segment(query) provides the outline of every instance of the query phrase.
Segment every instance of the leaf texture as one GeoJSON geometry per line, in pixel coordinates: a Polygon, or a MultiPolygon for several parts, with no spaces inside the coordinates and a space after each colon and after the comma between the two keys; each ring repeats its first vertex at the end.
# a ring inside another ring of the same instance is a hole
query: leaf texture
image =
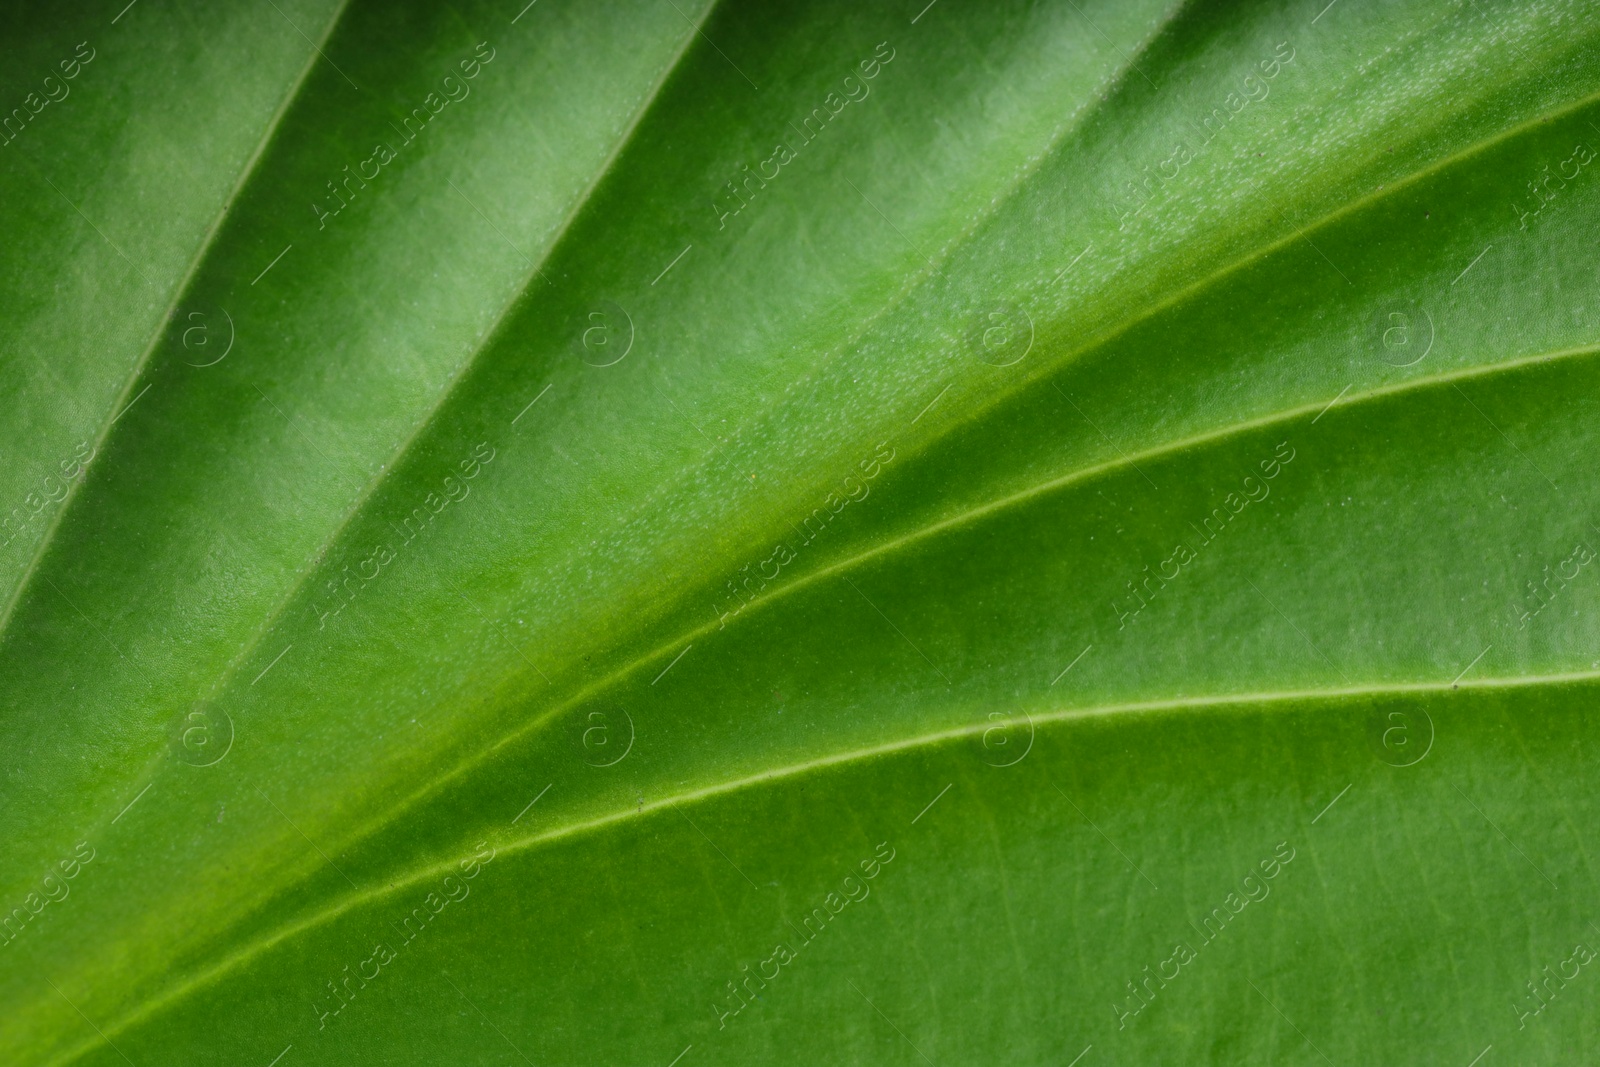
{"type": "Polygon", "coordinates": [[[607,2],[195,5],[146,0],[66,12],[10,5],[0,90],[5,322],[0,617],[5,862],[0,865],[0,1061],[23,1064],[708,1063],[1589,1062],[1600,1039],[1585,982],[1600,932],[1590,911],[1596,681],[1597,423],[1600,15],[1579,0],[927,4],[607,2]]]}

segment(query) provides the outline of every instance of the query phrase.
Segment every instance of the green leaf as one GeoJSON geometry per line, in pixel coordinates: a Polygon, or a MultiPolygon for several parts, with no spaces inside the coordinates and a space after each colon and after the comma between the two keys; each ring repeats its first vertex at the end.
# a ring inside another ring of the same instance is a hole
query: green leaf
{"type": "Polygon", "coordinates": [[[1592,245],[1600,210],[1600,17],[1583,2],[1006,0],[983,3],[626,3],[96,2],[71,11],[7,3],[0,83],[0,292],[7,401],[0,422],[0,752],[0,1062],[31,1065],[638,1064],[1591,1063],[1600,1048],[1594,913],[1600,512],[1600,285],[1592,245]]]}

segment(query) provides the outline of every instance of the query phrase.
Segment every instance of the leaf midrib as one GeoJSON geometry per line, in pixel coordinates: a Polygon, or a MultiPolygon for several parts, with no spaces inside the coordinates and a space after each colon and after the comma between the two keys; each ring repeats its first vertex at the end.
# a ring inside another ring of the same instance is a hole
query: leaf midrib
{"type": "MultiPolygon", "coordinates": [[[[1458,691],[1493,691],[1576,685],[1600,681],[1600,669],[1574,672],[1473,680],[1356,685],[1337,688],[1290,690],[1173,698],[1062,709],[1035,714],[1022,713],[1034,727],[1112,716],[1154,714],[1190,709],[1208,710],[1458,691]]],[[[719,783],[571,823],[514,840],[496,849],[496,857],[524,853],[688,804],[709,802],[744,791],[836,768],[980,736],[994,725],[986,719],[980,722],[821,757],[719,783]]],[[[226,977],[231,972],[284,943],[366,905],[399,894],[456,871],[455,860],[416,868],[377,887],[348,894],[317,913],[253,940],[206,970],[104,1027],[102,1038],[117,1035],[226,977]]],[[[102,1041],[85,1041],[46,1064],[50,1067],[62,1067],[101,1045],[102,1041]]]]}
{"type": "Polygon", "coordinates": [[[1196,281],[1147,306],[1006,389],[999,390],[962,413],[962,417],[946,425],[947,432],[971,424],[1021,391],[1122,337],[1161,314],[1195,299],[1220,283],[1287,248],[1307,234],[1317,232],[1378,204],[1535,128],[1569,116],[1600,101],[1599,91],[1500,131],[1346,203],[1293,232],[1255,248],[1196,281]]]}
{"type": "MultiPolygon", "coordinates": [[[[761,598],[746,611],[750,615],[794,592],[902,548],[1052,492],[1132,469],[1142,460],[1158,459],[1328,409],[1320,402],[1282,410],[1071,472],[924,527],[801,577],[761,598]]],[[[1057,711],[1029,717],[1035,722],[1054,722],[1110,714],[1143,712],[1460,689],[1512,688],[1600,679],[1600,670],[1480,681],[1395,683],[1132,702],[1057,711]]],[[[572,824],[513,842],[507,849],[520,851],[680,803],[710,799],[772,780],[981,733],[989,724],[979,725],[956,728],[821,757],[783,768],[762,772],[572,824]]],[[[569,701],[529,723],[386,812],[386,817],[347,838],[341,849],[376,833],[453,781],[463,777],[504,747],[527,736],[577,703],[625,679],[631,673],[680,649],[685,640],[695,640],[714,629],[710,625],[680,634],[574,695],[569,701]]],[[[197,988],[276,945],[372,900],[411,887],[452,869],[448,864],[415,868],[385,880],[383,887],[352,893],[318,913],[265,935],[193,981],[197,988]]],[[[1548,352],[1411,380],[1353,394],[1335,406],[1344,408],[1555,362],[1600,354],[1600,344],[1548,352]]],[[[148,1010],[152,1013],[169,1000],[159,997],[148,1010]]],[[[173,999],[186,994],[187,985],[172,990],[173,999]]],[[[118,1023],[111,1032],[118,1032],[130,1023],[118,1023]]]]}
{"type": "MultiPolygon", "coordinates": [[[[1115,66],[1081,110],[1061,123],[1050,136],[1045,147],[1014,174],[1001,194],[990,199],[965,226],[945,242],[925,271],[919,271],[881,307],[863,319],[857,329],[823,356],[821,365],[804,373],[795,384],[810,380],[837,359],[877,321],[938,272],[1002,206],[1010,202],[1074,130],[1080,129],[1113,97],[1110,89],[1133,74],[1136,62],[1191,2],[1175,0],[1125,62],[1115,66]]],[[[422,435],[452,393],[457,382],[490,344],[509,310],[526,294],[520,291],[510,301],[479,349],[452,379],[435,404],[377,478],[356,501],[291,590],[213,685],[210,694],[214,699],[232,680],[317,568],[321,558],[355,520],[388,473],[396,469],[414,439],[422,435]]],[[[356,829],[339,844],[339,852],[381,830],[413,806],[508,743],[545,724],[588,694],[658,655],[654,651],[598,683],[584,687],[550,711],[494,743],[385,814],[383,818],[356,829]]],[[[575,203],[567,220],[553,233],[543,258],[530,270],[526,287],[558,248],[572,221],[580,214],[613,162],[631,142],[632,136],[693,41],[694,33],[689,33],[594,180],[575,203]]],[[[706,460],[733,446],[742,426],[713,447],[706,460]]],[[[636,514],[669,490],[669,482],[633,509],[636,514]]],[[[693,29],[698,32],[722,1],[713,0],[693,29]]]]}
{"type": "MultiPolygon", "coordinates": [[[[866,552],[828,568],[803,577],[790,585],[774,591],[762,599],[761,603],[786,595],[792,590],[802,587],[812,581],[820,580],[831,572],[853,566],[857,563],[898,549],[901,544],[933,535],[961,522],[975,520],[980,516],[1021,501],[1023,499],[1051,491],[1073,481],[1091,477],[1114,469],[1122,465],[1120,461],[1083,469],[1083,470],[1026,490],[1022,494],[989,503],[971,512],[917,531],[898,541],[875,547],[866,552]]],[[[1245,257],[1184,289],[1180,290],[1153,304],[1149,305],[1138,314],[1125,321],[1122,325],[1086,343],[1077,350],[1061,357],[1052,365],[1052,369],[1057,369],[1075,359],[1102,346],[1131,329],[1138,324],[1171,307],[1179,305],[1208,288],[1224,277],[1268,255],[1298,238],[1297,234],[1257,249],[1245,257]]],[[[1600,95],[1596,94],[1555,110],[1546,115],[1530,120],[1474,145],[1467,150],[1429,166],[1382,190],[1377,194],[1371,194],[1367,197],[1348,203],[1321,219],[1305,230],[1314,231],[1343,216],[1366,206],[1366,202],[1375,202],[1406,186],[1410,185],[1425,178],[1435,172],[1486,149],[1500,142],[1518,134],[1538,123],[1568,114],[1594,102],[1600,95]]],[[[461,376],[475,364],[482,353],[489,345],[489,339],[493,338],[511,308],[519,304],[527,295],[527,287],[530,283],[532,275],[537,273],[536,267],[520,291],[509,300],[496,323],[495,329],[491,330],[483,345],[468,359],[443,392],[440,399],[424,418],[413,435],[396,455],[403,456],[406,449],[431,422],[444,403],[449,398],[461,376]]],[[[586,204],[589,194],[603,177],[610,164],[625,146],[638,122],[645,114],[660,88],[670,77],[683,53],[693,41],[693,32],[686,36],[683,46],[665,71],[646,104],[636,115],[634,121],[627,130],[595,182],[575,204],[568,222],[579,213],[586,204]]],[[[59,509],[41,546],[24,577],[19,583],[17,591],[6,608],[4,615],[0,617],[0,637],[2,637],[22,592],[38,562],[44,553],[45,547],[53,538],[55,531],[72,502],[70,498],[59,509]]],[[[1489,374],[1517,366],[1546,361],[1566,355],[1593,354],[1593,349],[1574,349],[1559,353],[1547,353],[1489,367],[1475,368],[1449,376],[1439,376],[1439,382],[1448,377],[1455,378],[1474,377],[1480,374],[1489,374]]],[[[362,898],[352,898],[347,904],[339,905],[337,909],[322,913],[308,921],[302,927],[286,928],[279,937],[269,942],[262,942],[262,949],[269,947],[285,937],[292,936],[300,930],[322,921],[323,916],[331,918],[363,902],[362,898]]],[[[1241,423],[1235,426],[1227,427],[1165,447],[1161,451],[1175,451],[1181,448],[1195,445],[1206,439],[1222,438],[1236,432],[1243,432],[1247,429],[1254,428],[1252,424],[1241,423]]],[[[633,670],[655,658],[675,649],[677,645],[673,643],[634,661],[596,685],[588,688],[591,690],[600,688],[624,677],[633,670]]],[[[515,849],[530,848],[559,836],[570,836],[591,827],[587,824],[575,824],[574,826],[534,838],[529,838],[508,847],[515,849]]],[[[1398,391],[1434,381],[1434,379],[1419,379],[1385,390],[1376,390],[1366,394],[1358,394],[1343,402],[1342,406],[1357,403],[1383,392],[1398,391]]],[[[159,328],[142,358],[140,368],[136,368],[134,376],[124,388],[122,396],[126,396],[137,382],[143,367],[159,340],[161,333],[159,328]]],[[[208,249],[203,248],[191,265],[190,270],[181,283],[173,301],[174,307],[181,299],[198,264],[203,261],[208,249]]],[[[1254,421],[1262,425],[1282,419],[1294,418],[1316,408],[1313,406],[1304,406],[1254,421]]],[[[350,517],[357,513],[367,498],[371,496],[370,492],[363,496],[332,537],[313,558],[319,560],[347,524],[350,517]]],[[[926,741],[919,739],[895,743],[895,748],[906,747],[920,743],[932,743],[947,739],[946,735],[930,735],[926,741]]],[[[207,237],[207,246],[232,206],[231,197],[229,203],[219,215],[207,237]]],[[[828,758],[840,762],[850,759],[863,758],[875,754],[875,750],[867,753],[850,753],[828,758]]],[[[492,751],[539,725],[543,719],[532,724],[526,729],[509,736],[491,748],[492,751]]],[[[1553,676],[1540,682],[1558,682],[1593,677],[1587,674],[1567,676],[1553,676]]],[[[566,231],[564,227],[558,230],[541,262],[547,262],[550,252],[559,244],[562,234],[566,231]]],[[[429,872],[422,872],[410,881],[405,881],[395,884],[396,888],[404,888],[427,876],[429,872]]],[[[744,784],[752,784],[758,779],[751,779],[741,784],[714,788],[723,792],[735,788],[742,788],[744,784]]],[[[224,677],[224,681],[236,670],[243,656],[230,665],[224,677]]],[[[270,619],[249,647],[253,648],[266,631],[270,629],[270,619]]],[[[340,17],[337,13],[324,36],[324,42],[340,17]]],[[[615,816],[593,823],[597,827],[624,816],[615,816]]],[[[1275,697],[1261,697],[1260,699],[1290,699],[1296,694],[1283,694],[1275,697]]],[[[783,771],[761,776],[760,781],[764,781],[774,776],[785,776],[783,771]]],[[[120,1024],[113,1027],[110,1032],[119,1033],[127,1026],[120,1024]]],[[[965,234],[955,240],[950,247],[958,247],[965,238],[965,234]]],[[[385,469],[386,473],[378,476],[377,483],[381,483],[389,471],[393,470],[392,466],[385,469]]],[[[714,2],[702,17],[702,24],[711,11],[717,6],[714,2]]],[[[948,734],[948,737],[954,737],[970,731],[963,730],[948,734]]],[[[280,115],[292,101],[292,96],[280,108],[280,115]]],[[[1130,457],[1130,461],[1144,458],[1150,453],[1143,453],[1138,456],[1130,457]]],[[[108,423],[102,430],[102,441],[110,428],[108,423]]],[[[1504,682],[1504,684],[1533,684],[1525,681],[1504,682]]],[[[178,987],[173,996],[181,994],[186,987],[178,987]]],[[[1466,685],[1481,686],[1494,683],[1481,683],[1466,683],[1466,685]]],[[[306,71],[314,64],[314,56],[307,64],[306,71]]],[[[348,0],[344,0],[340,7],[341,15],[348,0]]],[[[698,799],[691,794],[685,794],[687,799],[698,799]]],[[[152,1001],[153,1006],[167,1001],[152,1001]]],[[[244,175],[239,184],[242,185],[248,175],[244,175]]],[[[117,411],[121,401],[119,397],[119,405],[113,407],[112,411],[117,411]]],[[[648,809],[653,811],[658,805],[651,805],[648,809]]],[[[1061,713],[1059,717],[1067,717],[1069,713],[1061,713]]],[[[1042,717],[1040,721],[1052,721],[1051,719],[1042,717]]],[[[974,419],[982,412],[974,412],[974,419]]],[[[1312,696],[1320,694],[1300,694],[1304,696],[1312,696]]],[[[1133,709],[1137,706],[1129,705],[1127,709],[1133,709]]],[[[812,765],[807,764],[804,768],[811,769],[812,765]]],[[[286,602],[293,600],[292,593],[286,602]]],[[[827,764],[817,763],[816,768],[827,764]]],[[[373,896],[382,894],[380,889],[373,896]]],[[[70,1059],[81,1053],[73,1053],[70,1059]]],[[[273,618],[277,618],[278,612],[275,612],[273,618]]],[[[802,773],[798,769],[793,773],[802,773]]],[[[225,960],[222,966],[228,965],[225,960]]],[[[1071,714],[1087,714],[1087,712],[1071,714]]],[[[994,403],[1000,403],[999,398],[994,403]]],[[[708,792],[707,796],[714,795],[708,792]]],[[[281,604],[279,612],[283,609],[281,604]]]]}
{"type": "MultiPolygon", "coordinates": [[[[1123,336],[1142,323],[1193,300],[1220,283],[1300,239],[1378,204],[1539,126],[1570,115],[1600,101],[1599,91],[1504,129],[1342,205],[1295,232],[1258,247],[1146,307],[1048,364],[1048,368],[1005,389],[920,443],[922,451],[960,426],[970,424],[1020,391],[1123,336]]],[[[1321,409],[1318,403],[1281,410],[1071,472],[918,529],[776,588],[751,605],[752,610],[872,559],[1027,500],[1152,459],[1293,419],[1321,409]]],[[[657,662],[716,628],[710,623],[682,632],[631,660],[508,733],[346,836],[339,844],[339,852],[373,836],[505,748],[530,735],[586,699],[617,684],[652,662],[657,662]]],[[[1406,381],[1355,394],[1338,403],[1341,407],[1402,392],[1449,384],[1558,359],[1594,354],[1597,349],[1583,345],[1406,381]]],[[[942,251],[952,254],[961,241],[952,241],[942,251]]],[[[1131,70],[1131,66],[1119,69],[1119,77],[1131,70]]],[[[1001,200],[1014,195],[1018,183],[1001,200]]],[[[961,240],[975,231],[969,226],[961,240]]]]}
{"type": "MultiPolygon", "coordinates": [[[[993,196],[925,262],[921,260],[899,288],[817,358],[818,362],[784,387],[781,395],[786,395],[806,385],[848,353],[877,322],[900,307],[908,297],[936,276],[968,241],[1024,188],[1029,179],[1052,158],[1068,135],[1084,126],[1113,98],[1115,88],[1136,71],[1136,62],[1167,29],[1192,0],[1176,0],[1121,65],[1115,65],[1080,111],[1061,123],[1045,141],[1045,147],[1027,160],[1008,181],[999,194],[993,196]]],[[[759,409],[708,450],[695,470],[704,470],[740,442],[746,430],[774,409],[759,409]]],[[[682,475],[675,481],[667,480],[633,506],[622,526],[650,510],[657,503],[676,494],[690,475],[682,475]]]]}
{"type": "MultiPolygon", "coordinates": [[[[594,193],[633,140],[636,130],[653,108],[663,88],[677,70],[701,29],[723,2],[712,0],[691,28],[643,100],[592,180],[574,201],[566,217],[547,240],[545,251],[531,266],[515,294],[511,296],[477,348],[454,373],[434,403],[348,509],[264,621],[217,676],[207,695],[213,699],[226,690],[319,568],[327,553],[362,515],[367,504],[397,470],[416,441],[426,434],[461,382],[493,346],[511,313],[527,298],[529,288],[558,249],[573,224],[590,204],[594,193]]],[[[940,249],[937,263],[942,267],[1004,203],[1010,201],[1059,146],[1062,140],[1103,107],[1110,93],[1097,93],[1079,114],[1061,123],[1051,136],[1047,148],[1017,172],[1002,195],[991,199],[975,217],[940,249]]],[[[1105,89],[1130,76],[1134,62],[1190,2],[1175,0],[1133,55],[1100,84],[1105,89]]],[[[835,359],[876,320],[893,309],[926,278],[918,274],[877,311],[867,317],[851,337],[834,348],[823,361],[835,359]]],[[[391,820],[386,819],[359,829],[342,842],[338,852],[380,829],[391,820]]],[[[580,697],[586,689],[526,727],[533,730],[580,697]]],[[[429,793],[429,789],[401,804],[401,813],[429,793]]],[[[159,770],[160,761],[151,762],[144,777],[148,780],[159,770]]],[[[738,430],[717,448],[729,447],[738,436],[738,430]]],[[[824,368],[814,368],[798,380],[804,382],[824,368]]],[[[474,766],[485,753],[473,757],[464,767],[474,766]]],[[[931,277],[939,267],[930,265],[926,276],[931,277]]],[[[453,774],[437,781],[442,785],[453,778],[453,774]]],[[[499,742],[486,752],[499,749],[499,742]]]]}
{"type": "MultiPolygon", "coordinates": [[[[920,527],[804,575],[763,595],[728,625],[732,626],[794,593],[905,548],[1049,494],[1134,469],[1142,461],[1158,460],[1325,410],[1321,401],[1281,410],[1075,470],[920,527]]],[[[712,622],[680,632],[586,687],[542,716],[528,722],[398,804],[386,809],[384,817],[345,839],[340,850],[373,835],[490,758],[506,746],[518,742],[577,705],[626,680],[628,676],[681,651],[682,647],[721,628],[712,622]]],[[[1450,371],[1351,394],[1333,406],[1340,408],[1383,400],[1393,396],[1433,389],[1558,361],[1600,355],[1599,343],[1450,371]]]]}
{"type": "MultiPolygon", "coordinates": [[[[1305,226],[1251,250],[1201,278],[1153,302],[1008,387],[996,390],[964,411],[961,417],[943,426],[942,431],[908,448],[908,454],[914,454],[962,427],[970,425],[1023,390],[1113,342],[1161,314],[1192,301],[1219,284],[1295,243],[1307,234],[1314,233],[1378,204],[1535,128],[1569,116],[1600,101],[1599,91],[1495,132],[1457,152],[1444,157],[1343,204],[1305,226]]],[[[681,633],[671,641],[631,661],[601,680],[584,687],[544,718],[532,721],[492,745],[471,762],[483,758],[594,693],[607,688],[641,666],[679,649],[682,643],[710,631],[709,625],[681,633]]],[[[825,363],[836,359],[865,332],[866,327],[900,304],[921,282],[937,273],[938,267],[932,265],[915,275],[917,281],[897,291],[888,304],[863,320],[863,326],[822,358],[825,363]]],[[[986,210],[956,238],[946,243],[936,260],[941,267],[993,210],[986,210]]],[[[1257,424],[1250,422],[1214,430],[1177,443],[1194,444],[1257,424]]],[[[1506,367],[1588,351],[1577,348],[1553,353],[1545,353],[1505,363],[1506,367]]],[[[1008,202],[1035,167],[1029,166],[1012,186],[989,206],[1008,202]]],[[[1261,425],[1303,413],[1299,407],[1262,417],[1261,425]]],[[[1112,80],[1128,75],[1141,49],[1112,80]]],[[[737,438],[740,431],[736,429],[727,441],[714,448],[707,459],[737,438]]],[[[636,513],[667,491],[665,487],[635,508],[636,513]]],[[[1168,446],[1162,446],[1152,452],[1132,455],[1132,461],[1159,453],[1168,446]]],[[[1039,160],[1048,159],[1058,142],[1053,140],[1051,147],[1039,155],[1039,160]]],[[[811,379],[822,367],[801,376],[799,384],[811,379]]],[[[791,585],[767,595],[761,603],[795,586],[791,585]]],[[[1159,34],[1159,28],[1140,48],[1147,47],[1159,34]]],[[[1171,13],[1174,17],[1187,1],[1181,0],[1171,13]]],[[[1115,463],[1082,470],[1110,469],[1115,463]]],[[[359,832],[349,840],[359,840],[366,834],[359,832]]],[[[1073,476],[1067,475],[1053,481],[1062,483],[1073,476]]],[[[432,792],[431,787],[418,794],[419,798],[432,792]]],[[[400,810],[411,806],[409,800],[400,810]]]]}

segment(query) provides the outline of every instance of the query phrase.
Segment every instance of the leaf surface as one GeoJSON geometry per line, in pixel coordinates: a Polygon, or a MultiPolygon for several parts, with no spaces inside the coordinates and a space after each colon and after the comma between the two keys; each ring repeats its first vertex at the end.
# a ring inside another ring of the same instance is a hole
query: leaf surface
{"type": "Polygon", "coordinates": [[[4,743],[0,1058],[9,1063],[1067,1063],[1588,1061],[1600,1039],[1589,1003],[1594,788],[1596,421],[1599,20],[1584,3],[936,3],[915,11],[837,3],[273,3],[201,9],[148,0],[73,13],[9,10],[0,105],[22,107],[3,144],[5,381],[0,653],[4,743]]]}

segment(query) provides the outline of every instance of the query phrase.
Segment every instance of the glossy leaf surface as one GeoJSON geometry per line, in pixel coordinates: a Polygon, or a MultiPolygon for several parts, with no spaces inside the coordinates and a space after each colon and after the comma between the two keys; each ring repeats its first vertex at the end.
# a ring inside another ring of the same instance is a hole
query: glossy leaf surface
{"type": "Polygon", "coordinates": [[[1597,446],[1600,15],[1582,2],[852,3],[184,3],[147,0],[62,11],[10,4],[0,45],[0,309],[4,309],[0,564],[1,1062],[22,1064],[1075,1063],[1589,1063],[1600,1044],[1591,861],[1600,666],[1597,446]]]}

